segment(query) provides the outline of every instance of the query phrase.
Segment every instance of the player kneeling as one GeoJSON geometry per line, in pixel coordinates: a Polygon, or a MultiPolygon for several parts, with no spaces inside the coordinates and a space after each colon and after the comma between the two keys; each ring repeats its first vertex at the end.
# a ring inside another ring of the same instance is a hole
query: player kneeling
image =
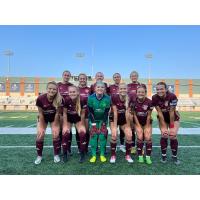
{"type": "Polygon", "coordinates": [[[157,111],[158,115],[159,126],[161,131],[161,137],[160,142],[162,155],[161,160],[162,164],[167,162],[166,157],[167,148],[168,144],[168,136],[170,140],[170,144],[172,152],[172,158],[173,162],[177,165],[181,163],[180,162],[177,158],[178,144],[177,135],[180,124],[179,119],[180,119],[179,114],[176,110],[176,106],[178,101],[176,95],[168,91],[166,83],[162,82],[158,82],[160,83],[157,83],[156,88],[157,94],[153,95],[152,98],[152,102],[155,107],[157,111]]]}
{"type": "Polygon", "coordinates": [[[59,158],[60,148],[60,141],[59,134],[60,128],[59,121],[60,123],[59,116],[60,110],[62,103],[62,98],[58,91],[58,87],[56,83],[54,82],[49,82],[47,85],[47,93],[43,94],[38,97],[36,101],[36,105],[38,108],[39,113],[37,127],[37,134],[36,143],[37,155],[38,155],[35,161],[36,165],[40,164],[42,160],[42,155],[44,139],[45,133],[48,123],[50,123],[53,137],[54,157],[54,162],[56,163],[60,162],[60,156],[59,158]]]}
{"type": "Polygon", "coordinates": [[[106,161],[105,152],[106,145],[108,132],[107,127],[108,115],[110,108],[110,98],[109,96],[105,94],[105,84],[102,82],[97,81],[96,84],[95,89],[95,93],[89,96],[88,99],[89,119],[90,140],[91,149],[92,153],[92,157],[90,160],[91,164],[92,163],[96,162],[96,158],[97,140],[99,136],[100,144],[100,158],[101,162],[105,162],[106,161]]]}
{"type": "Polygon", "coordinates": [[[80,98],[79,89],[75,86],[69,86],[69,96],[66,96],[65,98],[63,112],[63,127],[62,138],[63,158],[63,162],[67,162],[67,153],[69,148],[68,146],[70,143],[70,131],[74,123],[78,132],[80,140],[80,158],[79,162],[81,163],[83,162],[85,157],[86,143],[86,131],[84,123],[85,123],[85,109],[83,104],[82,106],[80,102],[80,98]]]}
{"type": "Polygon", "coordinates": [[[143,85],[138,86],[136,93],[136,99],[130,100],[130,105],[131,109],[133,112],[133,116],[134,124],[137,135],[137,144],[138,162],[140,163],[144,163],[144,159],[142,151],[143,151],[144,142],[145,140],[146,146],[146,163],[148,164],[152,164],[151,158],[152,144],[152,138],[151,140],[152,134],[152,123],[151,114],[153,109],[152,102],[151,100],[146,97],[147,92],[146,87],[146,86],[142,84],[143,85]]]}
{"type": "Polygon", "coordinates": [[[119,94],[116,94],[112,96],[112,108],[114,116],[114,120],[112,122],[110,119],[111,137],[111,143],[110,141],[111,149],[111,154],[110,163],[115,163],[116,161],[116,155],[117,137],[117,127],[119,124],[119,128],[125,133],[126,141],[126,154],[125,158],[129,163],[133,163],[133,161],[130,155],[131,150],[132,146],[132,130],[131,132],[129,117],[128,104],[127,87],[125,83],[121,83],[120,85],[119,83],[119,94]]]}

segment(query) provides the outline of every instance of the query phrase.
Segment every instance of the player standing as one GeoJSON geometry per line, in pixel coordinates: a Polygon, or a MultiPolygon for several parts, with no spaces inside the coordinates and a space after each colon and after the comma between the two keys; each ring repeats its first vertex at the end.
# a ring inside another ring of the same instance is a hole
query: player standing
{"type": "Polygon", "coordinates": [[[88,99],[89,118],[90,140],[92,154],[92,158],[90,160],[91,164],[92,163],[96,162],[96,158],[97,140],[99,135],[100,145],[100,158],[101,162],[105,162],[106,161],[105,152],[106,147],[108,130],[107,129],[108,114],[110,109],[110,105],[111,101],[109,96],[105,94],[105,85],[103,82],[97,81],[95,87],[95,93],[89,96],[88,99]]]}
{"type": "Polygon", "coordinates": [[[180,119],[179,114],[176,110],[176,108],[178,100],[175,94],[172,93],[168,91],[167,86],[165,82],[161,82],[157,83],[156,88],[157,94],[153,95],[152,98],[152,102],[156,109],[157,110],[159,125],[161,132],[161,137],[160,142],[162,155],[161,160],[162,164],[167,162],[166,156],[168,143],[168,138],[169,136],[172,154],[172,158],[173,162],[177,165],[181,163],[180,162],[177,157],[178,145],[177,135],[179,128],[180,124],[179,119],[180,119]]]}
{"type": "MultiPolygon", "coordinates": [[[[87,85],[87,75],[83,73],[80,73],[78,77],[79,82],[78,89],[79,87],[80,99],[82,105],[85,105],[85,119],[86,135],[86,152],[88,152],[88,147],[90,135],[89,133],[88,118],[88,106],[87,108],[88,97],[90,94],[90,89],[87,85]]],[[[76,134],[76,138],[79,149],[80,151],[80,141],[79,134],[76,134]]]]}
{"type": "MultiPolygon", "coordinates": [[[[91,92],[92,95],[95,91],[95,87],[97,82],[99,81],[103,82],[104,78],[104,74],[101,72],[97,72],[95,76],[95,78],[96,82],[90,86],[91,92]]],[[[105,86],[105,93],[109,93],[109,89],[107,83],[104,82],[105,86]]]]}
{"type": "Polygon", "coordinates": [[[147,90],[145,85],[142,84],[138,86],[136,93],[136,99],[131,99],[129,103],[129,105],[133,114],[133,116],[134,124],[137,135],[137,144],[138,162],[140,163],[144,163],[143,150],[144,140],[146,144],[146,163],[148,164],[152,164],[151,158],[152,144],[152,121],[151,114],[153,109],[152,102],[151,100],[146,97],[147,93],[147,90]]]}
{"type": "Polygon", "coordinates": [[[111,149],[111,154],[110,163],[115,163],[116,161],[116,156],[117,136],[117,127],[119,126],[121,130],[125,133],[126,139],[126,154],[125,158],[129,163],[133,163],[133,161],[130,155],[131,150],[132,146],[132,132],[130,126],[130,116],[129,118],[130,113],[128,109],[128,102],[127,87],[125,83],[121,83],[120,85],[119,83],[119,94],[114,94],[111,96],[112,108],[114,119],[110,121],[111,135],[111,143],[110,141],[111,149]]]}
{"type": "MultiPolygon", "coordinates": [[[[121,75],[119,73],[115,73],[114,75],[113,73],[113,78],[114,84],[110,85],[109,88],[109,94],[111,97],[115,94],[119,94],[119,85],[121,81],[121,75]]],[[[120,150],[125,153],[126,151],[124,144],[124,141],[125,135],[122,129],[120,127],[120,150]]],[[[113,121],[113,115],[114,117],[112,110],[111,111],[109,115],[109,120],[112,121],[113,121]]]]}
{"type": "MultiPolygon", "coordinates": [[[[63,98],[64,98],[69,95],[68,89],[70,85],[71,87],[73,84],[69,82],[70,78],[71,78],[71,74],[70,71],[66,70],[62,73],[62,82],[58,82],[58,87],[59,91],[63,98]]],[[[72,136],[72,132],[70,129],[70,138],[68,148],[69,148],[68,151],[70,155],[72,155],[71,146],[72,136]]],[[[60,139],[62,140],[62,127],[63,115],[61,111],[60,121],[60,125],[61,127],[59,135],[60,135],[60,139]]]]}
{"type": "Polygon", "coordinates": [[[60,112],[62,104],[62,98],[58,91],[58,87],[56,83],[57,82],[52,81],[47,84],[47,91],[46,93],[39,96],[36,101],[36,105],[38,108],[39,113],[37,127],[36,150],[37,148],[37,157],[35,161],[36,165],[40,164],[42,160],[42,155],[44,140],[45,133],[48,123],[50,123],[52,132],[53,139],[54,155],[54,162],[56,163],[60,162],[59,151],[60,153],[60,140],[59,136],[60,126],[60,112]]]}
{"type": "MultiPolygon", "coordinates": [[[[137,87],[141,84],[138,81],[138,79],[139,75],[137,71],[132,71],[130,74],[130,78],[132,82],[127,85],[129,99],[134,98],[132,99],[136,98],[136,93],[137,87]]],[[[133,124],[131,124],[132,130],[132,147],[133,147],[131,151],[131,153],[135,154],[136,153],[135,144],[135,132],[133,124]]]]}
{"type": "Polygon", "coordinates": [[[78,132],[80,140],[80,158],[79,162],[81,163],[84,161],[86,144],[86,138],[85,119],[85,105],[81,105],[79,91],[78,87],[74,86],[69,86],[68,90],[69,92],[69,96],[66,96],[64,101],[63,112],[63,125],[62,134],[63,132],[62,139],[63,157],[63,161],[66,162],[67,160],[67,154],[70,137],[70,131],[72,127],[73,123],[74,124],[78,132]]]}

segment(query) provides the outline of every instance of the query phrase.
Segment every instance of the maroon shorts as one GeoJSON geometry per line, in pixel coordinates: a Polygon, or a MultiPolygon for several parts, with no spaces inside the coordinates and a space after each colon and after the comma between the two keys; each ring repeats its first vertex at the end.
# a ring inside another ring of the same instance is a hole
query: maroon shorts
{"type": "MultiPolygon", "coordinates": [[[[146,120],[148,119],[138,119],[139,122],[141,126],[145,126],[146,124],[146,120]]],[[[153,121],[153,120],[151,118],[150,123],[151,125],[153,121]]]]}
{"type": "MultiPolygon", "coordinates": [[[[170,117],[169,112],[165,112],[167,113],[163,113],[164,119],[167,124],[170,124],[170,117]]],[[[180,116],[178,111],[175,111],[174,116],[174,121],[179,121],[180,120],[180,116]]],[[[159,117],[157,115],[157,117],[159,121],[159,117]]]]}
{"type": "Polygon", "coordinates": [[[67,113],[67,121],[71,123],[75,123],[74,124],[81,121],[81,117],[77,114],[71,114],[67,113]]]}
{"type": "MultiPolygon", "coordinates": [[[[51,123],[55,120],[55,114],[51,114],[53,115],[44,115],[44,120],[46,124],[51,123]]],[[[39,121],[39,114],[37,117],[38,123],[39,121]]]]}
{"type": "MultiPolygon", "coordinates": [[[[126,124],[126,118],[125,113],[118,113],[117,120],[117,125],[121,126],[125,124],[126,124]]],[[[112,111],[109,116],[109,120],[110,122],[114,122],[114,114],[112,111]]]]}

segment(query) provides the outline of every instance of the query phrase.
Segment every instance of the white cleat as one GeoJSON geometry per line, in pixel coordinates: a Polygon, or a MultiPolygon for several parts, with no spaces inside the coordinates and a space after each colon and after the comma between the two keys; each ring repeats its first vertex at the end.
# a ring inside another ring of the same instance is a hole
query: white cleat
{"type": "Polygon", "coordinates": [[[54,163],[57,163],[61,161],[60,156],[59,155],[55,155],[54,158],[54,163]]]}
{"type": "Polygon", "coordinates": [[[134,162],[130,155],[126,155],[125,158],[126,159],[128,163],[133,163],[134,162]]]}
{"type": "Polygon", "coordinates": [[[110,163],[115,163],[116,161],[116,156],[111,156],[110,161],[110,163]]]}
{"type": "Polygon", "coordinates": [[[126,151],[125,146],[124,145],[120,145],[120,152],[121,150],[124,154],[126,151]]]}
{"type": "Polygon", "coordinates": [[[37,156],[36,160],[33,162],[37,165],[39,165],[41,163],[42,159],[42,157],[41,156],[37,156]]]}

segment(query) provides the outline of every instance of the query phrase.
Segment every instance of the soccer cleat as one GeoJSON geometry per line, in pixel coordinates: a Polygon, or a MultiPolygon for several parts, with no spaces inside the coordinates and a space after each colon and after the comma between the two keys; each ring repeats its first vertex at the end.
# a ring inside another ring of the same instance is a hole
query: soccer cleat
{"type": "Polygon", "coordinates": [[[80,156],[79,163],[83,163],[85,160],[85,156],[84,152],[80,152],[80,156]]]}
{"type": "Polygon", "coordinates": [[[110,163],[115,163],[116,161],[116,156],[111,156],[110,161],[110,163]]]}
{"type": "Polygon", "coordinates": [[[92,156],[92,158],[90,160],[91,163],[95,163],[96,161],[96,156],[92,156]]]}
{"type": "Polygon", "coordinates": [[[177,157],[172,157],[172,162],[173,160],[174,164],[179,165],[180,163],[180,159],[179,161],[177,157]]]}
{"type": "Polygon", "coordinates": [[[128,163],[133,163],[134,162],[130,155],[126,155],[125,158],[126,159],[128,163]]]}
{"type": "Polygon", "coordinates": [[[55,155],[54,158],[54,163],[56,163],[60,162],[60,156],[59,155],[55,155]]]}
{"type": "Polygon", "coordinates": [[[164,164],[168,161],[167,160],[166,156],[162,156],[160,161],[162,161],[160,162],[164,164]]]}
{"type": "Polygon", "coordinates": [[[42,157],[41,156],[37,156],[36,160],[33,162],[37,165],[39,165],[41,163],[42,159],[42,157]]]}
{"type": "Polygon", "coordinates": [[[124,145],[120,145],[120,152],[121,150],[124,154],[126,151],[125,146],[124,145]]]}
{"type": "Polygon", "coordinates": [[[101,155],[100,158],[101,163],[102,162],[106,162],[106,157],[101,155]]]}
{"type": "Polygon", "coordinates": [[[136,154],[136,149],[137,148],[133,147],[131,149],[131,154],[136,154]]]}
{"type": "Polygon", "coordinates": [[[68,161],[67,154],[66,152],[64,155],[63,153],[63,162],[66,163],[68,161]]]}
{"type": "Polygon", "coordinates": [[[138,162],[140,163],[144,163],[144,159],[143,154],[142,156],[138,156],[138,162]]]}
{"type": "Polygon", "coordinates": [[[151,163],[152,165],[151,157],[150,156],[146,156],[146,163],[150,165],[151,163]]]}

